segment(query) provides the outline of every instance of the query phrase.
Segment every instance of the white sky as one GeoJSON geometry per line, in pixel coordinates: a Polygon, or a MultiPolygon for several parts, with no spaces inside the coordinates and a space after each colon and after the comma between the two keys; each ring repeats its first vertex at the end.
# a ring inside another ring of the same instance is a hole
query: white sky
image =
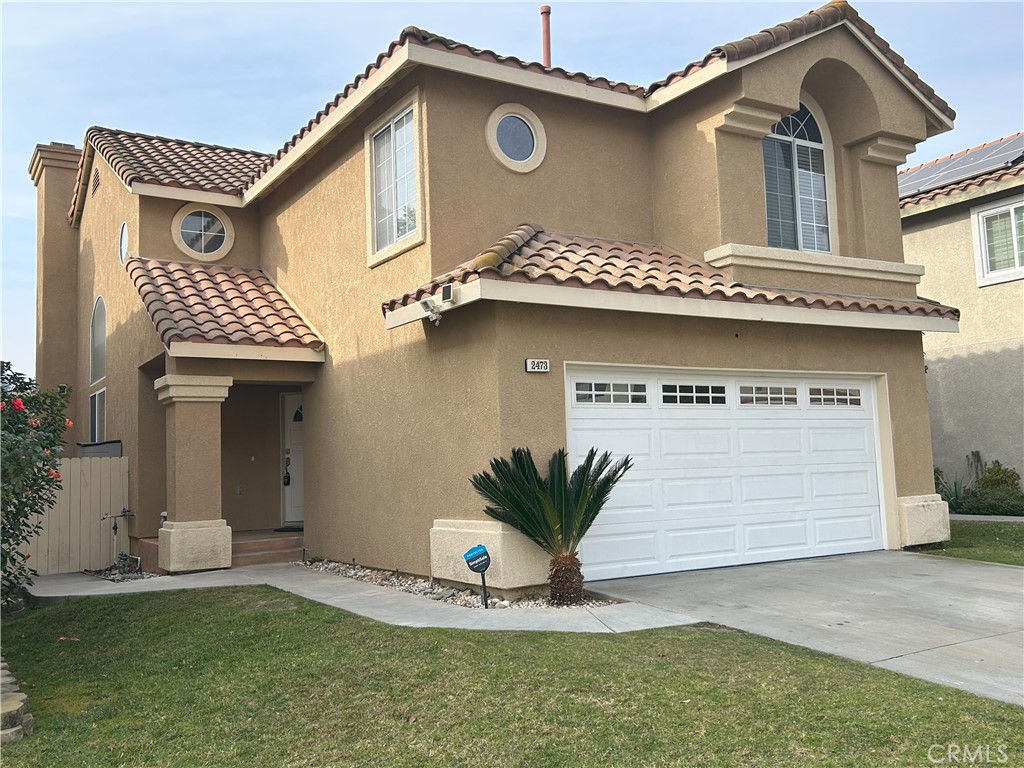
{"type": "MultiPolygon", "coordinates": [[[[0,1],[2,60],[2,332],[0,355],[26,374],[34,371],[35,194],[26,170],[34,144],[61,141],[78,145],[92,124],[266,151],[276,150],[410,24],[479,47],[530,60],[540,59],[539,3],[226,3],[23,3],[0,1]]],[[[909,161],[914,164],[1024,130],[1024,2],[861,2],[854,3],[861,14],[958,113],[956,130],[927,141],[909,161]]],[[[713,47],[795,17],[825,2],[610,3],[551,2],[554,65],[645,86],[703,55],[713,47]]],[[[111,257],[116,257],[117,233],[111,233],[111,257]]]]}

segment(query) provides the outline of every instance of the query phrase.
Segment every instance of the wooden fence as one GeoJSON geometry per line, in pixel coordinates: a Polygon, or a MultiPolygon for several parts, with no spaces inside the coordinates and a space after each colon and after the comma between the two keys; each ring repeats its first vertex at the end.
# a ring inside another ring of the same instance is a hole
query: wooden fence
{"type": "Polygon", "coordinates": [[[29,564],[41,575],[103,569],[113,564],[118,553],[128,550],[127,519],[117,518],[118,534],[112,534],[114,519],[102,519],[109,515],[117,515],[128,506],[128,458],[73,458],[61,460],[59,469],[62,479],[62,487],[55,505],[46,512],[42,521],[42,533],[23,548],[32,555],[29,564]]]}

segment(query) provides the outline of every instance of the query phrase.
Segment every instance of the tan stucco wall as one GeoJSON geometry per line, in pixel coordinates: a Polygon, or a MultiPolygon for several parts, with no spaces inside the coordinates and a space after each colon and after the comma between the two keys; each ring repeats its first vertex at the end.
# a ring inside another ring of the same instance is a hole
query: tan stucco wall
{"type": "Polygon", "coordinates": [[[430,71],[426,78],[426,134],[432,274],[440,274],[471,258],[522,223],[538,224],[549,230],[643,242],[652,240],[650,165],[648,130],[645,115],[446,72],[430,71]],[[536,170],[523,174],[511,171],[494,158],[486,143],[486,122],[493,109],[508,102],[519,103],[534,111],[544,127],[547,143],[546,158],[536,170]]]}
{"type": "Polygon", "coordinates": [[[927,267],[920,288],[920,294],[962,310],[959,334],[926,334],[924,338],[935,463],[947,473],[958,477],[966,474],[965,455],[978,449],[986,461],[997,460],[1024,472],[1024,279],[978,288],[970,211],[973,206],[998,201],[999,195],[987,200],[976,199],[903,218],[904,246],[908,261],[915,261],[927,267]]]}
{"type": "Polygon", "coordinates": [[[269,386],[233,385],[221,409],[221,430],[222,514],[233,531],[272,529],[280,526],[282,521],[281,480],[281,400],[282,388],[269,386]]]}
{"type": "MultiPolygon", "coordinates": [[[[171,224],[176,213],[184,206],[189,205],[186,201],[166,199],[149,196],[138,196],[140,223],[137,253],[144,258],[179,261],[197,261],[175,245],[172,235],[171,224]]],[[[243,208],[221,207],[220,211],[234,227],[235,239],[231,250],[221,259],[214,263],[244,266],[259,266],[259,231],[258,227],[259,215],[258,204],[243,208]]]]}
{"type": "Polygon", "coordinates": [[[131,507],[136,517],[129,520],[129,531],[134,536],[141,527],[152,529],[152,522],[163,509],[157,509],[163,499],[157,494],[140,494],[139,482],[149,470],[149,462],[160,460],[161,456],[140,455],[140,437],[162,432],[163,410],[155,406],[155,392],[146,390],[140,379],[139,367],[149,361],[162,357],[163,349],[149,316],[119,259],[118,248],[121,223],[128,222],[130,253],[139,251],[139,197],[131,195],[105,162],[97,156],[93,166],[100,170],[100,187],[86,198],[78,231],[79,265],[79,288],[76,336],[78,345],[78,371],[75,397],[78,416],[72,440],[86,442],[89,436],[89,395],[101,387],[106,387],[106,438],[122,440],[123,454],[129,458],[129,490],[131,507]],[[90,326],[94,304],[98,295],[103,297],[106,309],[106,375],[103,381],[89,386],[90,326]]]}
{"type": "MultiPolygon", "coordinates": [[[[77,161],[78,150],[63,147],[53,151],[45,148],[41,150],[45,162],[37,181],[37,236],[36,355],[35,376],[38,386],[44,389],[52,389],[64,384],[76,384],[79,347],[76,336],[72,331],[76,327],[78,308],[78,284],[77,233],[69,225],[66,217],[76,178],[76,170],[72,163],[77,161]]],[[[73,398],[68,401],[67,417],[79,422],[78,399],[73,398]]]]}

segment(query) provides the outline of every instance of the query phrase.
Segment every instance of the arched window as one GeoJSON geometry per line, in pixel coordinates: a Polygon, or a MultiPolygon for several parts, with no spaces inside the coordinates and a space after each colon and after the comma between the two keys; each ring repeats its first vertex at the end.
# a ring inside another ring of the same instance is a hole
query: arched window
{"type": "Polygon", "coordinates": [[[90,368],[90,383],[94,384],[105,377],[105,355],[106,325],[105,304],[102,297],[98,297],[95,303],[91,323],[90,368]]]}
{"type": "Polygon", "coordinates": [[[771,135],[763,139],[763,144],[768,244],[773,247],[826,252],[831,250],[829,228],[825,155],[822,131],[816,119],[805,104],[801,103],[798,111],[784,117],[772,126],[771,135]]]}

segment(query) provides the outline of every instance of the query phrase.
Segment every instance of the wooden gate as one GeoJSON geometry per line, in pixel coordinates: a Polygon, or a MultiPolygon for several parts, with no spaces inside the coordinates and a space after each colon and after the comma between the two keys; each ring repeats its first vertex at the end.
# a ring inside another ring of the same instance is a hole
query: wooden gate
{"type": "Polygon", "coordinates": [[[61,460],[59,470],[62,480],[62,488],[53,507],[47,510],[42,520],[42,533],[23,548],[31,555],[29,565],[42,575],[103,569],[113,564],[118,553],[128,550],[127,520],[117,517],[118,533],[113,535],[114,518],[105,517],[120,514],[128,505],[128,458],[74,458],[61,460]]]}

